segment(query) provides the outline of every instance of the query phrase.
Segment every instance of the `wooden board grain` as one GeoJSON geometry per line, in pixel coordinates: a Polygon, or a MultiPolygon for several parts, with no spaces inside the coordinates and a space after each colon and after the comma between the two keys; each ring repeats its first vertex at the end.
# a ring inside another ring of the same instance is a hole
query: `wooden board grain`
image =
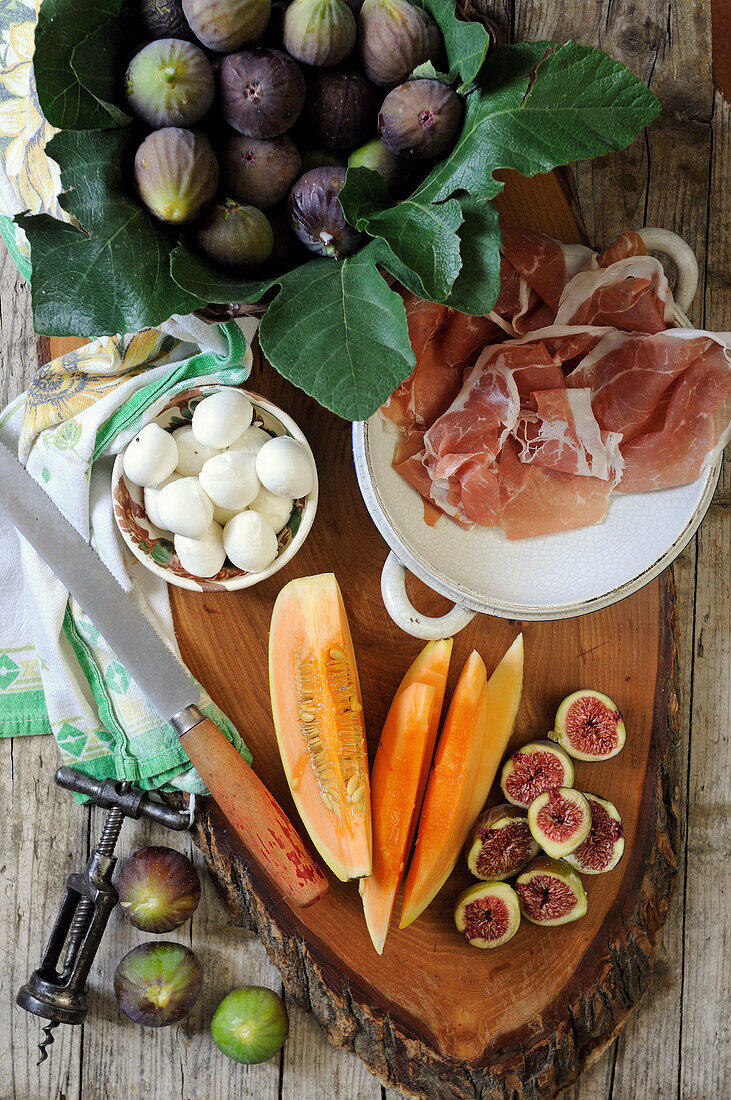
{"type": "MultiPolygon", "coordinates": [[[[381,959],[370,946],[355,885],[333,882],[325,901],[297,914],[282,903],[271,883],[250,873],[243,854],[214,808],[199,824],[198,837],[210,866],[235,913],[261,936],[291,995],[312,1011],[334,1044],[355,1050],[384,1082],[425,1097],[502,1097],[519,1087],[525,1096],[548,1097],[574,1080],[587,1060],[612,1038],[650,981],[654,938],[666,914],[675,879],[677,836],[675,789],[677,714],[673,589],[668,574],[626,601],[590,616],[553,624],[526,624],[526,687],[512,746],[547,733],[560,698],[578,686],[594,686],[616,698],[632,731],[626,751],[606,765],[579,764],[576,785],[615,800],[623,815],[629,854],[614,872],[589,882],[590,910],[585,920],[548,933],[524,924],[515,939],[498,951],[482,953],[468,947],[454,932],[452,914],[455,897],[469,879],[460,869],[425,914],[406,931],[393,928],[381,959]]],[[[296,817],[276,749],[269,707],[266,658],[269,618],[276,593],[291,577],[332,570],[339,577],[351,620],[363,687],[371,760],[391,697],[420,644],[397,631],[382,606],[379,579],[386,550],[361,501],[350,458],[350,428],[283,381],[260,360],[250,385],[274,400],[304,425],[316,456],[321,482],[321,501],[315,527],[294,563],[274,577],[242,593],[194,595],[174,589],[172,608],[185,661],[242,731],[253,752],[257,770],[290,814],[296,817]]],[[[550,218],[553,209],[564,239],[580,239],[582,233],[554,176],[527,181],[512,177],[501,200],[504,215],[559,235],[550,218]]],[[[456,639],[451,684],[473,646],[493,668],[519,628],[517,624],[479,617],[456,639]]],[[[413,599],[430,614],[445,609],[443,600],[413,581],[413,599]]]]}

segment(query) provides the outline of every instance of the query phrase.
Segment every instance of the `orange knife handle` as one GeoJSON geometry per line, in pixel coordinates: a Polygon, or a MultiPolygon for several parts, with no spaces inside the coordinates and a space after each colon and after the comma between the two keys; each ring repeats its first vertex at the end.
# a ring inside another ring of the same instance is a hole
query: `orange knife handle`
{"type": "Polygon", "coordinates": [[[179,736],[182,746],[226,818],[256,864],[265,871],[288,901],[299,907],[307,907],[322,898],[328,890],[328,880],[307,851],[298,833],[270,792],[213,721],[203,717],[179,736]]]}

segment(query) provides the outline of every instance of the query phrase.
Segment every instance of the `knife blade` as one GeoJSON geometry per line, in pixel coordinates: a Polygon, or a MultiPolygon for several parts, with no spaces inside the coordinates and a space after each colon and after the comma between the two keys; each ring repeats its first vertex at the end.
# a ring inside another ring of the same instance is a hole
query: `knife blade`
{"type": "Polygon", "coordinates": [[[185,751],[255,863],[270,876],[285,898],[297,906],[308,906],[324,895],[328,886],[327,879],[307,851],[299,835],[274,798],[217,726],[197,709],[198,690],[189,672],[171,651],[88,542],[72,526],[9,449],[0,442],[0,507],[79,603],[158,713],[173,724],[185,751]]]}

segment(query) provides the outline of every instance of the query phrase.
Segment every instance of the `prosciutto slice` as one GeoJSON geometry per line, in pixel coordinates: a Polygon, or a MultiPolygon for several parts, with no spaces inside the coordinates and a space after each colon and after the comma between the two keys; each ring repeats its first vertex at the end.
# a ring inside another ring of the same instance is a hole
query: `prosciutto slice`
{"type": "Polygon", "coordinates": [[[590,389],[560,389],[539,391],[532,395],[535,412],[521,413],[514,433],[521,447],[520,458],[522,462],[584,477],[597,477],[615,484],[621,479],[623,463],[619,450],[621,433],[602,432],[592,410],[590,389]]]}
{"type": "Polygon", "coordinates": [[[601,268],[607,267],[619,260],[632,256],[642,256],[647,255],[647,249],[641,236],[636,231],[626,231],[606,250],[596,257],[596,263],[601,268]]]}
{"type": "Polygon", "coordinates": [[[571,279],[563,290],[555,320],[555,324],[576,325],[608,325],[624,331],[654,333],[664,330],[672,322],[674,305],[671,291],[660,262],[651,256],[629,256],[597,270],[580,272],[571,279]]]}
{"type": "Polygon", "coordinates": [[[580,365],[566,377],[566,387],[590,388],[593,411],[602,429],[622,433],[625,444],[642,431],[645,424],[655,411],[665,391],[695,360],[706,354],[716,341],[712,335],[694,330],[673,329],[654,335],[637,335],[610,330],[584,358],[580,365]]]}
{"type": "Polygon", "coordinates": [[[651,429],[620,446],[626,469],[618,491],[625,493],[642,492],[688,484],[698,479],[705,468],[713,464],[731,436],[731,340],[725,342],[719,339],[714,341],[712,347],[690,364],[673,385],[663,409],[659,410],[662,422],[656,417],[651,429]]]}
{"type": "Polygon", "coordinates": [[[610,482],[593,477],[583,477],[521,462],[518,442],[511,437],[506,443],[500,455],[498,473],[502,526],[508,539],[515,540],[591,525],[601,521],[606,514],[611,487],[610,482]]]}
{"type": "Polygon", "coordinates": [[[395,425],[407,431],[421,421],[432,398],[433,388],[441,373],[439,355],[427,353],[439,329],[447,323],[452,312],[446,306],[421,300],[406,290],[402,294],[406,311],[409,338],[417,363],[411,375],[400,384],[381,409],[382,414],[395,425]]]}

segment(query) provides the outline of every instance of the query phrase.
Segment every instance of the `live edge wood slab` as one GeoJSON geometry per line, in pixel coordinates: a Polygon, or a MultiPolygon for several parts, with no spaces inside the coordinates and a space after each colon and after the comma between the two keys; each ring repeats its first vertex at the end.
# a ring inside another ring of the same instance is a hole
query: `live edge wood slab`
{"type": "MultiPolygon", "coordinates": [[[[271,883],[251,873],[245,855],[213,803],[203,807],[196,822],[196,841],[235,919],[258,933],[293,999],[312,1012],[333,1044],[356,1052],[380,1081],[413,1095],[439,1099],[548,1098],[575,1080],[585,1065],[613,1038],[650,983],[656,933],[665,920],[676,879],[678,702],[674,588],[670,572],[612,608],[566,622],[521,624],[480,616],[456,638],[450,687],[472,647],[479,650],[491,670],[520,628],[526,644],[525,689],[511,748],[547,733],[560,698],[581,686],[596,687],[614,698],[624,712],[629,735],[624,751],[608,764],[577,764],[576,787],[611,798],[622,812],[627,840],[626,856],[611,874],[585,879],[590,904],[584,920],[549,931],[524,923],[511,943],[491,953],[471,948],[455,933],[452,904],[469,877],[460,867],[425,914],[403,932],[396,916],[381,959],[369,943],[356,885],[332,881],[327,898],[310,909],[295,911],[283,902],[271,883]]],[[[171,588],[177,633],[185,661],[237,725],[252,750],[255,769],[294,820],[298,821],[280,763],[268,705],[267,645],[271,608],[281,586],[295,576],[333,570],[340,581],[351,623],[363,687],[371,761],[393,692],[421,644],[396,630],[382,606],[379,581],[386,550],[360,498],[350,456],[350,426],[321,409],[258,360],[250,386],[282,405],[303,426],[317,458],[321,492],[318,516],[304,548],[285,571],[242,593],[196,595],[171,588]]],[[[571,241],[583,236],[568,175],[509,179],[500,203],[505,218],[571,241]]],[[[415,603],[434,615],[446,609],[443,601],[414,580],[411,593],[415,603]]]]}

